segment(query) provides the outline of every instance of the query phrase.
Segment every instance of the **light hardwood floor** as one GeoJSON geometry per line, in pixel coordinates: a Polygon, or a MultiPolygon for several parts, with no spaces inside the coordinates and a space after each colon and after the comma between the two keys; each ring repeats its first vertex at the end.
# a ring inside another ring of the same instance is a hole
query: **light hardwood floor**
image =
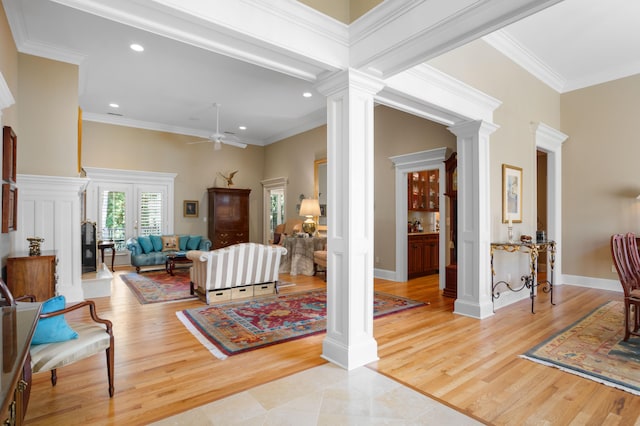
{"type": "MultiPolygon", "coordinates": [[[[640,397],[517,357],[547,337],[576,321],[604,302],[622,298],[620,293],[566,286],[556,287],[556,306],[550,306],[547,295],[542,294],[536,302],[536,314],[531,315],[529,299],[499,310],[492,318],[480,321],[452,314],[452,299],[443,298],[437,288],[437,275],[400,283],[376,280],[375,289],[381,291],[430,302],[428,306],[376,319],[374,325],[380,360],[367,366],[488,424],[504,425],[537,424],[559,425],[570,424],[638,424],[640,420],[640,397]]],[[[111,297],[96,299],[100,314],[114,322],[115,344],[115,396],[109,400],[104,356],[96,356],[59,370],[57,387],[51,387],[48,373],[35,374],[27,417],[29,425],[146,424],[276,379],[326,363],[321,357],[322,334],[231,357],[223,361],[215,359],[177,320],[175,311],[202,305],[197,301],[141,305],[116,274],[111,297]]],[[[280,279],[297,284],[282,291],[289,292],[325,286],[321,278],[282,275],[280,279]]]]}

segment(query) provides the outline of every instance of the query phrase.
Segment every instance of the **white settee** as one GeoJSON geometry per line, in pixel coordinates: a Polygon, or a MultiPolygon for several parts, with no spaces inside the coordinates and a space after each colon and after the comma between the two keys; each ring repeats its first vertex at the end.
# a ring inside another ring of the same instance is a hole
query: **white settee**
{"type": "Polygon", "coordinates": [[[252,243],[242,243],[210,251],[193,250],[186,253],[187,258],[193,262],[191,269],[191,280],[195,294],[208,304],[215,302],[266,294],[278,293],[277,283],[281,258],[287,253],[287,249],[281,246],[267,245],[252,243]]]}

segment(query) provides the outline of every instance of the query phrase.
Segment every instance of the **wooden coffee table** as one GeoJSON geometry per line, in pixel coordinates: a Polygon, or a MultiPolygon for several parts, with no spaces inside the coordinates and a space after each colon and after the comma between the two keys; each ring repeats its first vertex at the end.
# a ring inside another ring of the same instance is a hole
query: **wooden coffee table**
{"type": "Polygon", "coordinates": [[[166,272],[173,276],[176,263],[179,264],[189,264],[193,262],[186,257],[186,253],[169,253],[166,260],[165,264],[166,272]]]}

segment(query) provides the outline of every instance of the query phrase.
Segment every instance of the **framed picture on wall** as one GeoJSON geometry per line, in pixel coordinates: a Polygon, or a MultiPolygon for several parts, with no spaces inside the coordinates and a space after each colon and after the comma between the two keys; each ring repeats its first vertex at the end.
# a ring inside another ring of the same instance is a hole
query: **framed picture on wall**
{"type": "Polygon", "coordinates": [[[503,223],[508,223],[510,219],[514,223],[522,223],[522,199],[523,175],[522,168],[521,168],[504,164],[502,166],[502,196],[503,210],[502,219],[503,223]]]}
{"type": "Polygon", "coordinates": [[[2,225],[1,223],[2,233],[8,233],[17,229],[17,203],[18,205],[17,196],[18,192],[17,188],[12,188],[10,184],[6,183],[2,185],[2,225]]]}
{"type": "Polygon", "coordinates": [[[198,217],[199,203],[197,200],[184,200],[184,217],[198,217]]]}
{"type": "Polygon", "coordinates": [[[4,182],[15,183],[16,181],[16,157],[17,137],[12,128],[8,126],[3,126],[3,149],[2,153],[3,157],[2,178],[4,182]]]}

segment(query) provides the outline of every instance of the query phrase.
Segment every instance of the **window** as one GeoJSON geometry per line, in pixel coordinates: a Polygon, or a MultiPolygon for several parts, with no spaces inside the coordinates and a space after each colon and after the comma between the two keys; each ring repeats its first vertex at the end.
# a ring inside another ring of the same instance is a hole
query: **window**
{"type": "Polygon", "coordinates": [[[87,187],[87,220],[97,222],[98,239],[105,240],[114,240],[116,247],[116,252],[126,250],[126,239],[141,235],[160,235],[173,233],[174,203],[173,191],[175,174],[88,168],[84,168],[90,181],[87,187]]]}

